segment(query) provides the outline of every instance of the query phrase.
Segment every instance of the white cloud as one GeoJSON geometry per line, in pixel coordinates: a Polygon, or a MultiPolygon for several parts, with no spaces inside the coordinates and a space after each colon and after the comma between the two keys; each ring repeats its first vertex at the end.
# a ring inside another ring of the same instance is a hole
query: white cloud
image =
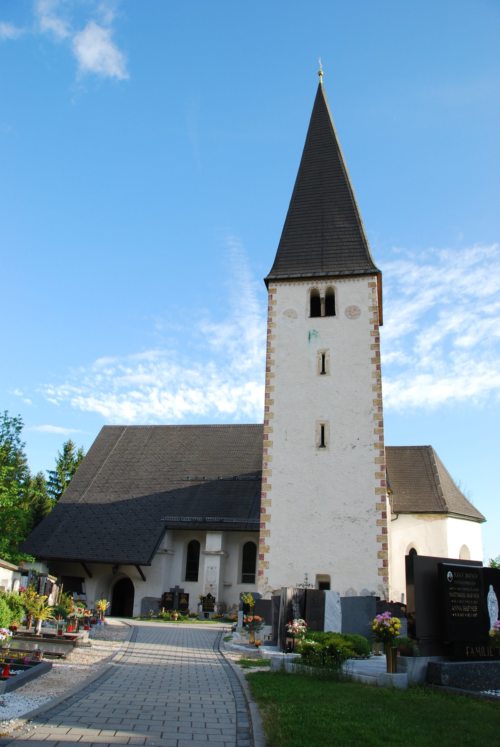
{"type": "Polygon", "coordinates": [[[83,6],[87,16],[82,25],[81,19],[76,19],[78,4],[61,0],[37,0],[34,7],[36,23],[36,29],[40,34],[47,35],[55,41],[68,43],[78,64],[79,75],[91,74],[123,80],[128,78],[125,57],[113,40],[113,32],[112,25],[116,17],[115,9],[116,3],[111,0],[105,0],[90,2],[83,6]]]}
{"type": "Polygon", "coordinates": [[[263,304],[258,299],[257,284],[250,274],[243,248],[236,238],[230,236],[227,240],[231,267],[232,293],[229,297],[227,317],[223,320],[202,319],[193,329],[180,328],[178,349],[170,350],[158,348],[121,357],[104,357],[97,360],[89,367],[74,372],[65,383],[48,385],[43,391],[46,398],[55,405],[68,404],[81,411],[99,413],[107,422],[124,423],[177,422],[208,419],[215,422],[247,420],[262,421],[266,323],[263,304]],[[189,348],[189,354],[180,351],[189,348]]]}
{"type": "Polygon", "coordinates": [[[83,431],[79,429],[58,426],[47,424],[41,425],[29,426],[26,430],[29,431],[39,432],[51,434],[61,435],[65,436],[77,433],[83,433],[83,431]]]}
{"type": "Polygon", "coordinates": [[[437,406],[458,401],[484,402],[491,398],[500,398],[500,246],[476,246],[462,250],[430,250],[417,256],[409,254],[383,266],[385,293],[385,323],[382,334],[384,404],[387,409],[402,409],[437,406]]]}
{"type": "Polygon", "coordinates": [[[25,33],[25,29],[17,27],[10,23],[0,21],[0,40],[13,40],[18,38],[25,33]]]}
{"type": "MultiPolygon", "coordinates": [[[[266,332],[264,299],[259,296],[259,286],[250,273],[244,250],[236,237],[228,236],[227,241],[231,268],[226,318],[216,320],[207,316],[195,322],[189,317],[189,325],[169,327],[170,341],[168,349],[160,347],[121,357],[104,357],[75,372],[64,382],[45,387],[44,394],[55,405],[68,404],[81,411],[98,413],[107,421],[128,423],[210,421],[261,421],[263,410],[263,388],[266,332]]],[[[417,408],[436,408],[452,403],[465,401],[480,404],[500,396],[500,246],[494,245],[452,251],[434,250],[416,255],[407,254],[383,265],[386,324],[382,329],[384,405],[389,410],[407,411],[417,408]]]]}
{"type": "Polygon", "coordinates": [[[112,41],[112,33],[110,29],[99,25],[93,21],[89,21],[83,30],[73,37],[73,50],[81,73],[94,73],[109,77],[124,79],[128,78],[124,56],[112,41]]]}
{"type": "Polygon", "coordinates": [[[68,38],[71,34],[69,20],[65,18],[61,15],[63,11],[60,0],[37,0],[35,7],[35,14],[39,28],[42,33],[47,33],[51,34],[58,40],[62,40],[68,38]]]}

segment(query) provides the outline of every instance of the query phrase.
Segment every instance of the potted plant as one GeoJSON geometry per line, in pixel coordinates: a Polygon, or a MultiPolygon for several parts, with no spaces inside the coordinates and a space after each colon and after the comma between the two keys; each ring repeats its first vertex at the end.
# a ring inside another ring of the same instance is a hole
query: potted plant
{"type": "Polygon", "coordinates": [[[33,615],[35,622],[35,635],[41,635],[42,622],[53,619],[53,608],[47,605],[47,601],[48,597],[44,595],[39,595],[36,604],[33,609],[33,615]]]}
{"type": "Polygon", "coordinates": [[[386,659],[386,671],[389,673],[396,673],[396,668],[397,647],[395,643],[400,631],[401,625],[399,618],[393,617],[391,612],[385,611],[374,618],[372,622],[372,630],[376,639],[384,644],[386,659]]]}

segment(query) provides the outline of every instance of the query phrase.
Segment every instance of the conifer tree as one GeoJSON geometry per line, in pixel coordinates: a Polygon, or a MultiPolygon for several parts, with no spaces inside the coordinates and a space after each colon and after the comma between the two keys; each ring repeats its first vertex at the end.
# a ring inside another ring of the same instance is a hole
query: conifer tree
{"type": "Polygon", "coordinates": [[[55,470],[48,471],[48,480],[47,489],[50,497],[54,503],[57,502],[70,482],[84,456],[83,448],[77,448],[73,441],[70,439],[63,444],[62,452],[58,452],[55,470]]]}
{"type": "Polygon", "coordinates": [[[26,536],[31,526],[31,514],[29,500],[29,491],[31,478],[24,449],[25,445],[21,439],[23,424],[22,418],[18,416],[11,417],[5,410],[0,417],[0,557],[15,563],[23,556],[18,553],[18,545],[26,536]]]}

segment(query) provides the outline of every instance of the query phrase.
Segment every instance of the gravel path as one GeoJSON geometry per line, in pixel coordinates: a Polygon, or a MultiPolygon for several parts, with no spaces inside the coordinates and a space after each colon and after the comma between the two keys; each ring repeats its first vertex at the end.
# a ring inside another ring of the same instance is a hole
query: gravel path
{"type": "Polygon", "coordinates": [[[73,689],[82,685],[85,681],[98,675],[115,655],[122,650],[124,641],[128,639],[130,632],[129,626],[118,621],[108,620],[105,624],[92,630],[92,647],[74,648],[71,654],[64,660],[55,660],[51,671],[14,691],[0,695],[0,738],[13,735],[23,724],[25,715],[51,701],[66,695],[73,689]]]}

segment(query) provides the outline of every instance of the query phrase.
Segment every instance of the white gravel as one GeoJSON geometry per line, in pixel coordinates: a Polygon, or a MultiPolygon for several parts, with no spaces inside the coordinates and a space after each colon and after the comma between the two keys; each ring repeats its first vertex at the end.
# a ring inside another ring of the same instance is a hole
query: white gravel
{"type": "Polygon", "coordinates": [[[122,642],[128,638],[129,627],[123,623],[111,620],[93,630],[92,647],[74,648],[66,660],[54,660],[52,669],[46,674],[16,690],[0,695],[0,737],[15,736],[15,732],[24,725],[23,716],[51,701],[63,696],[74,688],[83,684],[88,679],[99,673],[116,653],[123,647],[122,642]]]}

